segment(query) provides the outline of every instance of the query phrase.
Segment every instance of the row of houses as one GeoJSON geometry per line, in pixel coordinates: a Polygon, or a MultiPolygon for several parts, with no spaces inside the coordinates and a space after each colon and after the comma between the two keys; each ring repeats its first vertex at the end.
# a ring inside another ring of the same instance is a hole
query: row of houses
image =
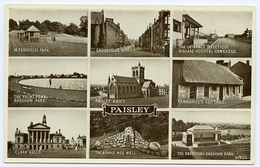
{"type": "Polygon", "coordinates": [[[105,18],[104,10],[100,11],[102,12],[91,12],[91,48],[116,48],[123,47],[130,44],[128,37],[125,33],[120,27],[120,23],[115,23],[113,18],[105,18]]]}
{"type": "Polygon", "coordinates": [[[139,47],[140,45],[143,49],[147,49],[151,51],[152,52],[160,52],[160,53],[165,55],[169,55],[169,49],[170,29],[170,11],[166,10],[161,10],[157,19],[155,17],[154,19],[154,23],[150,23],[145,31],[138,39],[139,47]]]}

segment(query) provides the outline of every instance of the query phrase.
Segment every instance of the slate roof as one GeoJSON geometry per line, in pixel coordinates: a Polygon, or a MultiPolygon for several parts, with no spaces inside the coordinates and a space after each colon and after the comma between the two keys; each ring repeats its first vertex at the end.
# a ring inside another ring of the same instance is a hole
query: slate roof
{"type": "Polygon", "coordinates": [[[143,84],[142,88],[149,88],[151,83],[151,81],[145,81],[143,84]]]}
{"type": "Polygon", "coordinates": [[[213,84],[234,85],[242,85],[243,83],[242,78],[241,78],[226,67],[225,66],[202,60],[185,60],[183,64],[183,82],[186,83],[190,83],[213,84]]]}
{"type": "Polygon", "coordinates": [[[135,84],[139,84],[135,78],[131,77],[127,77],[114,75],[114,76],[116,79],[118,83],[124,83],[135,84]]]}

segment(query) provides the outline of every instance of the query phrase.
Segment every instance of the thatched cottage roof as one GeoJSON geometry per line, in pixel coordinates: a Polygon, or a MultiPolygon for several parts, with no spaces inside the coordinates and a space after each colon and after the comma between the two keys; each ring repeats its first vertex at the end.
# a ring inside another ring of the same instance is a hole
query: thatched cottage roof
{"type": "Polygon", "coordinates": [[[234,85],[241,85],[244,83],[243,82],[242,78],[241,78],[235,74],[228,68],[222,65],[216,64],[215,63],[202,60],[185,60],[183,64],[183,82],[188,83],[209,84],[213,84],[234,85]]]}

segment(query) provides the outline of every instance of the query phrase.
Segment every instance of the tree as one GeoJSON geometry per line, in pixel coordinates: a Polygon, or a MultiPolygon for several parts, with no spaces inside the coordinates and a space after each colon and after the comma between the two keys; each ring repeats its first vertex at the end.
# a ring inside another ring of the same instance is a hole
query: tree
{"type": "Polygon", "coordinates": [[[16,21],[12,19],[9,19],[9,31],[13,30],[17,30],[18,29],[18,25],[16,21]]]}
{"type": "Polygon", "coordinates": [[[80,19],[80,23],[79,28],[80,26],[80,32],[82,32],[82,36],[87,37],[88,33],[87,35],[88,29],[88,16],[81,16],[80,19]]]}
{"type": "Polygon", "coordinates": [[[34,22],[32,22],[27,19],[25,20],[19,21],[19,28],[23,30],[27,30],[31,25],[34,25],[34,22]]]}
{"type": "Polygon", "coordinates": [[[67,34],[75,35],[79,35],[79,28],[76,24],[72,23],[70,23],[70,24],[67,28],[66,33],[67,31],[67,34]]]}

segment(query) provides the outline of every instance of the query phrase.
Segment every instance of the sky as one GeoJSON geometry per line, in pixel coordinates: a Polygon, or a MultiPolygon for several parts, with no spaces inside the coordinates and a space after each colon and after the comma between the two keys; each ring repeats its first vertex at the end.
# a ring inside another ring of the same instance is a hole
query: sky
{"type": "Polygon", "coordinates": [[[91,63],[90,84],[107,84],[108,80],[108,77],[112,75],[112,74],[120,76],[132,77],[132,66],[137,66],[140,61],[141,65],[145,67],[145,79],[152,79],[156,84],[160,85],[169,84],[170,72],[170,68],[169,64],[170,62],[166,60],[150,60],[146,59],[146,60],[142,59],[130,60],[118,60],[120,59],[115,60],[111,59],[105,60],[98,59],[94,60],[91,60],[91,63]]]}
{"type": "Polygon", "coordinates": [[[38,110],[9,110],[8,115],[8,141],[14,141],[14,134],[17,127],[21,132],[27,133],[28,131],[27,127],[30,125],[31,121],[35,124],[38,123],[42,123],[42,118],[44,114],[46,115],[47,125],[51,128],[50,131],[51,133],[55,133],[61,129],[61,133],[65,136],[66,139],[70,139],[70,141],[72,137],[77,138],[79,134],[80,135],[87,135],[87,124],[88,126],[87,119],[87,115],[86,110],[80,110],[74,109],[73,111],[69,110],[56,110],[44,109],[38,110]]]}
{"type": "Polygon", "coordinates": [[[154,23],[154,18],[158,18],[160,10],[147,10],[149,11],[141,10],[104,10],[104,14],[105,18],[114,18],[114,22],[115,24],[120,23],[120,27],[128,36],[128,38],[133,39],[138,39],[145,31],[149,25],[150,23],[154,23]]]}
{"type": "Polygon", "coordinates": [[[28,9],[24,9],[20,8],[21,9],[12,8],[14,9],[10,9],[9,16],[9,18],[14,19],[18,24],[20,19],[20,21],[28,19],[35,22],[37,19],[39,22],[43,22],[45,20],[55,21],[60,22],[63,24],[69,25],[70,23],[74,23],[78,25],[80,24],[80,17],[83,16],[87,16],[88,14],[88,10],[78,9],[53,9],[36,9],[32,8],[28,9]]]}
{"type": "Polygon", "coordinates": [[[177,120],[183,120],[184,122],[188,122],[194,121],[192,122],[209,123],[225,123],[244,124],[251,124],[251,115],[250,111],[231,111],[224,110],[226,111],[217,110],[213,110],[215,111],[175,111],[171,114],[172,118],[174,118],[177,120]]]}
{"type": "Polygon", "coordinates": [[[81,60],[83,59],[46,59],[36,58],[24,59],[20,58],[18,59],[9,59],[9,75],[13,75],[17,74],[22,75],[40,75],[61,74],[72,74],[75,72],[86,74],[87,74],[87,60],[83,61],[81,60]]]}
{"type": "Polygon", "coordinates": [[[184,10],[182,11],[173,11],[173,18],[180,16],[183,14],[187,14],[203,26],[204,27],[200,28],[200,32],[205,33],[207,34],[216,32],[219,36],[223,36],[228,33],[241,34],[247,29],[252,30],[252,12],[244,11],[224,11],[218,10],[220,11],[200,11],[184,10]]]}

